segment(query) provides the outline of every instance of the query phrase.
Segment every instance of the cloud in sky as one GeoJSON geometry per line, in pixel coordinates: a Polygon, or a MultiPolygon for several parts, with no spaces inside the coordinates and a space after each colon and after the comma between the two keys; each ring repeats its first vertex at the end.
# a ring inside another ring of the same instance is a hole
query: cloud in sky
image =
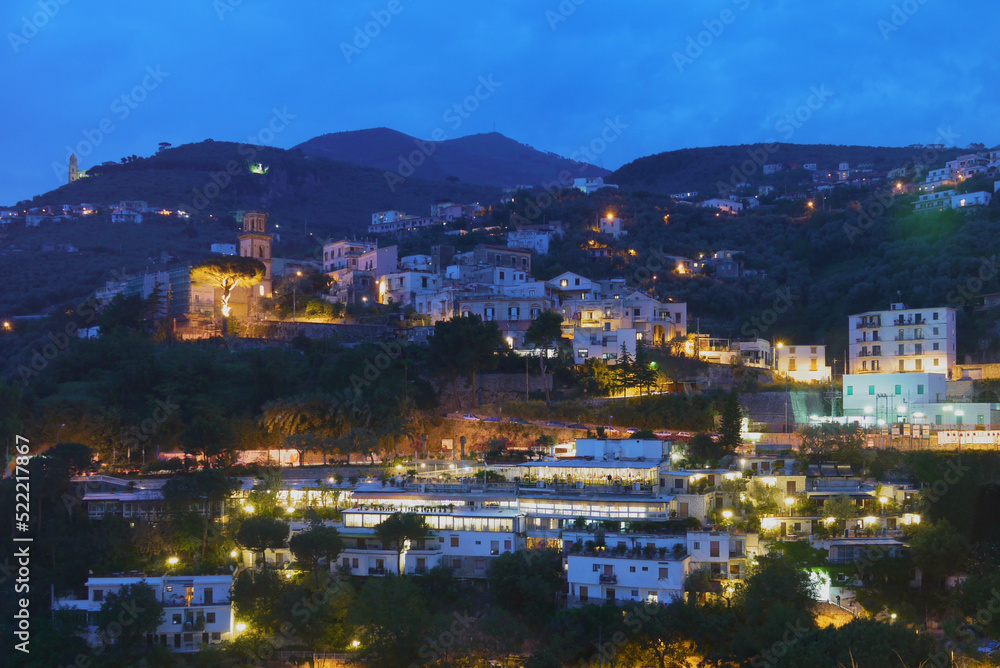
{"type": "Polygon", "coordinates": [[[277,107],[297,116],[274,143],[285,148],[322,133],[385,126],[424,138],[440,127],[457,136],[495,130],[540,149],[568,155],[598,136],[608,118],[629,125],[597,160],[610,169],[642,156],[684,147],[755,142],[784,137],[777,124],[808,102],[815,86],[833,93],[794,132],[791,142],[897,145],[933,141],[939,127],[952,127],[966,142],[997,143],[998,67],[990,32],[976,27],[995,24],[1000,10],[995,3],[977,0],[958,6],[937,0],[847,0],[837,3],[807,3],[784,0],[714,0],[702,4],[640,0],[618,4],[584,0],[514,0],[504,3],[454,3],[437,0],[378,0],[361,3],[254,3],[237,0],[184,0],[160,4],[70,0],[11,1],[0,13],[4,42],[0,47],[0,83],[6,94],[0,165],[0,202],[11,204],[62,184],[53,164],[64,164],[68,147],[95,145],[91,153],[80,156],[82,168],[130,154],[150,155],[159,141],[244,140],[264,127],[277,107]],[[491,76],[501,85],[455,130],[444,120],[447,110],[474,93],[480,77],[491,76]],[[164,74],[153,83],[148,67],[164,74]]]}

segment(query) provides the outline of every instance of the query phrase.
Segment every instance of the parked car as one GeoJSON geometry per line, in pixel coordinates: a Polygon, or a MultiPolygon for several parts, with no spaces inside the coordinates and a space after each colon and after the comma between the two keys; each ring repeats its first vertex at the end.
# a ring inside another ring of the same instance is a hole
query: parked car
{"type": "Polygon", "coordinates": [[[630,435],[638,432],[639,430],[636,428],[630,428],[632,427],[625,429],[625,433],[630,435]]]}
{"type": "Polygon", "coordinates": [[[606,433],[618,433],[617,429],[611,426],[604,426],[603,428],[606,433]]]}
{"type": "Polygon", "coordinates": [[[571,429],[587,430],[590,428],[585,425],[577,423],[576,423],[568,425],[569,426],[567,427],[571,429]]]}
{"type": "Polygon", "coordinates": [[[529,424],[527,421],[519,418],[509,418],[508,417],[507,422],[517,424],[525,425],[529,424]]]}
{"type": "Polygon", "coordinates": [[[483,418],[482,421],[487,422],[500,422],[500,418],[495,416],[491,416],[489,417],[483,418]]]}
{"type": "Polygon", "coordinates": [[[461,417],[465,420],[478,421],[480,420],[480,418],[473,414],[465,414],[461,417]]]}
{"type": "Polygon", "coordinates": [[[674,436],[674,432],[667,430],[659,430],[654,432],[657,437],[662,439],[671,438],[674,436]]]}
{"type": "Polygon", "coordinates": [[[681,431],[676,434],[678,438],[689,439],[693,437],[693,436],[694,435],[689,432],[683,431],[681,431]]]}
{"type": "Polygon", "coordinates": [[[558,421],[548,421],[547,423],[546,421],[546,426],[564,428],[567,426],[565,424],[558,421]]]}

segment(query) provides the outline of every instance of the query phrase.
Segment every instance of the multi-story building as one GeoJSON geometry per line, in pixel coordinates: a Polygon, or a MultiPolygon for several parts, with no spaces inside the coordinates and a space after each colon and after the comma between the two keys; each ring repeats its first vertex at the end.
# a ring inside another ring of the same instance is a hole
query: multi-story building
{"type": "Polygon", "coordinates": [[[683,550],[683,538],[673,540],[659,536],[627,536],[634,547],[621,550],[616,548],[588,551],[577,546],[567,549],[566,566],[569,604],[607,603],[612,604],[629,601],[666,604],[683,597],[685,579],[692,570],[691,557],[683,550]],[[641,541],[641,547],[635,547],[637,541],[641,541]],[[674,544],[681,548],[674,552],[674,544]]]}
{"type": "Polygon", "coordinates": [[[956,209],[974,206],[988,206],[992,200],[992,194],[986,191],[968,192],[967,193],[952,195],[951,207],[956,209]]]}
{"type": "Polygon", "coordinates": [[[339,240],[326,243],[323,248],[323,267],[325,272],[330,273],[340,270],[348,269],[374,272],[380,276],[386,273],[396,270],[398,266],[397,245],[379,248],[376,242],[362,241],[339,240]]]}
{"type": "Polygon", "coordinates": [[[88,644],[98,647],[108,642],[107,631],[99,628],[97,624],[98,614],[108,595],[117,592],[125,585],[145,584],[153,589],[157,599],[164,607],[164,617],[148,642],[163,645],[177,652],[195,652],[206,646],[215,645],[232,640],[234,636],[234,620],[230,599],[233,580],[231,575],[145,577],[135,576],[91,577],[86,582],[87,596],[85,600],[60,599],[55,602],[55,609],[67,609],[85,614],[88,644]]]}
{"type": "Polygon", "coordinates": [[[829,382],[831,378],[831,367],[826,364],[826,347],[822,345],[784,345],[774,350],[775,366],[778,373],[798,382],[829,382]]]}
{"type": "Polygon", "coordinates": [[[573,187],[580,190],[586,194],[590,194],[604,188],[618,188],[616,184],[605,183],[603,177],[585,177],[574,179],[573,187]]]}
{"type": "Polygon", "coordinates": [[[743,204],[740,202],[728,199],[716,198],[711,198],[698,204],[699,207],[717,209],[723,212],[734,214],[741,212],[743,208],[743,204]]]}
{"type": "Polygon", "coordinates": [[[344,531],[352,537],[351,544],[340,554],[340,565],[360,575],[386,575],[392,573],[398,574],[401,566],[404,573],[422,574],[439,565],[452,569],[456,576],[466,578],[485,578],[490,562],[500,555],[524,548],[525,514],[515,509],[493,508],[470,509],[443,506],[438,509],[417,508],[411,510],[423,519],[430,532],[428,537],[406,549],[401,556],[380,541],[373,528],[393,514],[394,510],[350,509],[343,512],[344,531]]]}
{"type": "MultiPolygon", "coordinates": [[[[679,337],[684,338],[687,333],[686,325],[687,315],[685,302],[662,302],[648,295],[634,291],[625,295],[618,293],[612,298],[592,299],[569,298],[561,301],[560,308],[564,316],[564,336],[585,341],[597,338],[605,338],[610,334],[621,334],[626,330],[634,332],[634,339],[626,345],[634,353],[635,341],[643,341],[648,345],[662,346],[679,337]]],[[[592,351],[587,357],[601,357],[592,351]]],[[[616,340],[619,351],[622,341],[616,340]]],[[[590,347],[598,346],[596,342],[591,342],[590,347]]]]}
{"type": "Polygon", "coordinates": [[[379,234],[409,232],[430,227],[439,223],[429,215],[424,217],[408,215],[401,211],[392,210],[372,213],[372,221],[368,229],[369,234],[379,234]]]}
{"type": "Polygon", "coordinates": [[[956,360],[956,310],[949,307],[936,307],[909,309],[902,303],[893,303],[888,311],[873,311],[849,316],[849,374],[917,372],[948,374],[956,360]]]}
{"type": "Polygon", "coordinates": [[[914,211],[919,212],[939,211],[952,208],[953,197],[956,197],[956,190],[948,190],[933,192],[926,192],[920,195],[918,199],[914,204],[914,211]]]}
{"type": "Polygon", "coordinates": [[[547,255],[553,234],[552,229],[542,229],[547,226],[522,226],[520,229],[509,232],[507,244],[509,248],[515,248],[531,250],[539,255],[547,255]]]}
{"type": "Polygon", "coordinates": [[[957,172],[954,168],[946,167],[929,171],[925,181],[918,189],[922,192],[932,192],[940,187],[953,186],[956,184],[957,176],[957,172]]]}

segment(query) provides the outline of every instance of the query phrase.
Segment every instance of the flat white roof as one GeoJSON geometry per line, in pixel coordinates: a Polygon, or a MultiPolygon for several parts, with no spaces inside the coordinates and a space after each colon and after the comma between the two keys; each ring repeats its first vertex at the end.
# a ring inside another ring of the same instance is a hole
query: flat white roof
{"type": "Polygon", "coordinates": [[[529,468],[543,468],[547,467],[562,468],[622,469],[658,469],[661,462],[625,460],[613,460],[609,461],[574,459],[562,459],[560,460],[530,462],[522,463],[517,466],[529,468]]]}

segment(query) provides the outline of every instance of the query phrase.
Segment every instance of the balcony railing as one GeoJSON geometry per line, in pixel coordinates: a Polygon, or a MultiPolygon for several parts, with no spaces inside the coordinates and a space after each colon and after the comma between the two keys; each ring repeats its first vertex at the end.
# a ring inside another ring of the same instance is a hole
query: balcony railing
{"type": "Polygon", "coordinates": [[[184,622],[183,627],[183,631],[200,631],[204,630],[205,626],[205,619],[199,619],[197,620],[184,622]]]}
{"type": "Polygon", "coordinates": [[[383,576],[386,575],[386,568],[369,568],[368,571],[369,575],[383,576]]]}
{"type": "Polygon", "coordinates": [[[225,598],[206,603],[202,600],[191,600],[189,603],[186,599],[180,598],[182,599],[164,599],[162,603],[164,607],[196,607],[205,606],[228,605],[231,601],[227,598],[225,598]]]}
{"type": "Polygon", "coordinates": [[[599,582],[603,584],[617,584],[617,576],[613,574],[601,574],[599,577],[599,582]]]}

